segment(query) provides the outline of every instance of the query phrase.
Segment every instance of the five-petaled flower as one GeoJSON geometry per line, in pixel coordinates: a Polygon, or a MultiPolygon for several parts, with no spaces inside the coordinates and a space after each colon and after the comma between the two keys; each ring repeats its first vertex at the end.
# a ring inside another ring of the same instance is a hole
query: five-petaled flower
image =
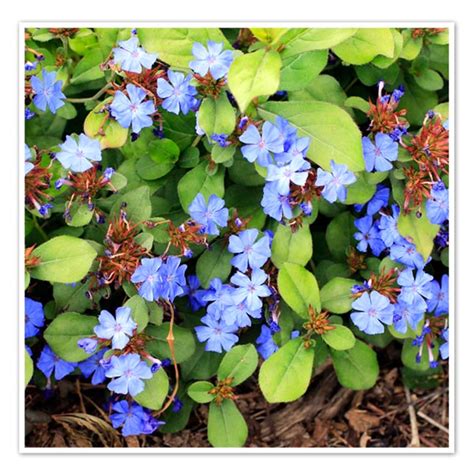
{"type": "Polygon", "coordinates": [[[41,111],[46,111],[48,107],[53,114],[64,105],[63,99],[67,98],[61,91],[63,82],[62,80],[56,81],[56,72],[49,72],[43,69],[42,74],[42,79],[36,76],[32,76],[30,80],[34,95],[33,100],[34,105],[41,111]]]}
{"type": "Polygon", "coordinates": [[[193,57],[197,58],[188,63],[190,68],[201,76],[205,76],[209,70],[214,79],[216,80],[220,79],[226,75],[233,60],[233,54],[231,50],[223,50],[223,43],[217,43],[211,40],[209,40],[206,47],[200,43],[195,42],[192,48],[193,57]]]}
{"type": "Polygon", "coordinates": [[[162,259],[158,257],[159,258],[142,258],[140,265],[131,276],[131,282],[136,284],[140,282],[139,295],[143,297],[145,300],[150,301],[158,300],[161,295],[161,278],[158,272],[162,264],[162,259]]]}
{"type": "Polygon", "coordinates": [[[144,390],[145,386],[144,380],[152,378],[153,374],[148,364],[140,359],[140,355],[136,354],[124,354],[119,356],[112,356],[109,364],[105,372],[106,377],[114,379],[106,386],[113,392],[123,394],[129,394],[132,396],[136,396],[144,390]]]}
{"type": "Polygon", "coordinates": [[[131,313],[131,308],[127,307],[120,307],[116,309],[116,315],[115,317],[106,310],[102,310],[99,316],[99,325],[94,326],[94,331],[98,338],[112,341],[112,349],[121,349],[125,348],[134,332],[137,327],[137,323],[133,319],[131,313]]]}
{"type": "Polygon", "coordinates": [[[352,304],[352,308],[357,310],[351,313],[351,319],[358,329],[370,335],[379,334],[384,333],[384,323],[388,325],[392,324],[394,308],[387,297],[374,290],[371,292],[365,292],[357,299],[352,304]]]}
{"type": "Polygon", "coordinates": [[[81,133],[77,140],[71,136],[67,136],[65,142],[60,145],[61,151],[56,154],[56,157],[61,164],[65,169],[69,169],[74,172],[83,172],[93,167],[92,162],[98,162],[102,160],[101,148],[99,140],[92,139],[81,133]]]}
{"type": "Polygon", "coordinates": [[[257,229],[248,229],[238,233],[237,235],[230,235],[228,248],[229,252],[236,254],[231,261],[232,265],[244,273],[249,268],[254,269],[261,268],[271,256],[270,240],[267,234],[263,235],[259,240],[257,240],[259,233],[257,229]]]}
{"type": "Polygon", "coordinates": [[[366,171],[370,172],[375,170],[380,172],[387,171],[393,168],[392,162],[397,160],[398,156],[398,143],[392,139],[389,135],[380,132],[375,135],[375,144],[367,137],[363,137],[362,140],[363,153],[366,167],[366,171]]]}
{"type": "Polygon", "coordinates": [[[256,126],[251,123],[246,130],[239,138],[240,141],[245,144],[241,149],[242,154],[248,161],[252,163],[256,161],[260,166],[267,166],[272,163],[272,157],[270,153],[280,153],[284,151],[284,141],[279,129],[269,122],[264,122],[262,129],[262,133],[261,136],[256,126]]]}
{"type": "Polygon", "coordinates": [[[228,209],[225,206],[225,201],[217,196],[213,194],[210,196],[207,203],[202,193],[198,193],[188,208],[189,214],[194,221],[203,226],[201,230],[204,233],[211,235],[219,235],[219,227],[225,227],[227,224],[229,213],[228,209]]]}
{"type": "Polygon", "coordinates": [[[191,75],[186,76],[182,73],[168,70],[168,81],[160,77],[157,82],[157,96],[165,100],[161,104],[164,109],[175,114],[183,113],[185,115],[197,106],[199,102],[195,97],[197,93],[196,88],[190,84],[192,77],[191,75]]]}
{"type": "Polygon", "coordinates": [[[135,36],[133,36],[125,41],[119,41],[119,47],[113,49],[114,57],[114,62],[120,66],[122,70],[137,73],[141,73],[143,68],[150,69],[157,58],[157,54],[148,53],[142,48],[139,45],[139,39],[135,36]]]}
{"type": "Polygon", "coordinates": [[[322,195],[328,202],[333,203],[337,201],[344,202],[347,196],[347,191],[346,186],[355,183],[356,177],[348,168],[345,164],[337,164],[332,159],[330,163],[331,167],[331,172],[319,169],[317,175],[316,186],[323,186],[322,195]]]}
{"type": "Polygon", "coordinates": [[[227,325],[224,320],[217,320],[209,314],[200,319],[204,325],[195,327],[195,331],[198,339],[201,342],[206,342],[205,350],[208,351],[221,353],[223,351],[229,351],[239,338],[235,333],[238,328],[236,325],[227,325]]]}

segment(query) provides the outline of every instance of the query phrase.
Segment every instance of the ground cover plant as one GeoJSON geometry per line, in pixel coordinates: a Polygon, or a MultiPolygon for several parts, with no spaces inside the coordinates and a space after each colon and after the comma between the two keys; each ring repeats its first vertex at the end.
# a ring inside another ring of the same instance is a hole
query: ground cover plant
{"type": "Polygon", "coordinates": [[[26,403],[44,407],[60,397],[63,381],[75,385],[83,412],[67,415],[100,438],[101,446],[115,445],[106,436],[131,438],[184,431],[194,414],[201,413],[207,426],[207,442],[214,447],[243,447],[248,442],[248,424],[235,401],[251,386],[268,405],[301,401],[322,367],[332,365],[338,385],[356,391],[372,389],[379,379],[379,359],[395,349],[404,387],[434,389],[448,372],[449,158],[448,88],[449,70],[448,30],[440,28],[173,28],[30,28],[25,31],[25,358],[26,403]],[[81,396],[83,387],[93,390],[94,397],[81,396]],[[95,415],[88,415],[84,403],[92,405],[95,415]]]}

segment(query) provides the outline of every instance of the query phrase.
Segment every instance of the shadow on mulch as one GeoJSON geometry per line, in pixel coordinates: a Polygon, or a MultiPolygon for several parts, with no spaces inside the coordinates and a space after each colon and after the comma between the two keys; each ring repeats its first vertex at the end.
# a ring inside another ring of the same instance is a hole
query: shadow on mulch
{"type": "MultiPolygon", "coordinates": [[[[399,368],[386,364],[381,370],[378,382],[372,389],[365,391],[353,391],[339,386],[331,365],[319,368],[306,395],[299,400],[289,404],[267,404],[257,387],[255,377],[243,386],[236,401],[249,426],[249,437],[245,447],[448,447],[449,399],[447,365],[439,376],[439,387],[432,389],[408,390],[403,383],[399,368]]],[[[26,404],[26,447],[209,447],[206,434],[207,406],[201,405],[192,412],[187,428],[176,434],[155,433],[154,435],[123,438],[109,423],[107,414],[101,409],[104,390],[78,380],[75,384],[69,381],[59,381],[56,396],[50,400],[45,400],[41,391],[33,387],[27,389],[26,404]]]]}

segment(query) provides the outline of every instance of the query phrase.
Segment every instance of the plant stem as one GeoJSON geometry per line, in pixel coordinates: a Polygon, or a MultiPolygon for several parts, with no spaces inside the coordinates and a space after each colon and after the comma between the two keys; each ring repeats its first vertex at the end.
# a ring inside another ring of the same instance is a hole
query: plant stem
{"type": "Polygon", "coordinates": [[[112,82],[108,82],[104,87],[97,92],[94,96],[86,98],[66,98],[65,100],[71,103],[85,103],[89,101],[97,100],[107,89],[109,89],[112,84],[112,82]]]}
{"type": "Polygon", "coordinates": [[[48,241],[48,237],[46,233],[39,223],[35,214],[32,214],[33,218],[34,225],[42,237],[44,241],[48,241]]]}

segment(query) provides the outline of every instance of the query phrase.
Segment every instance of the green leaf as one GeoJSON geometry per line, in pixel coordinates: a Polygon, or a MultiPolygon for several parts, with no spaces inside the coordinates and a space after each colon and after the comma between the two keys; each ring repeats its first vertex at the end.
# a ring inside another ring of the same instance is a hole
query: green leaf
{"type": "Polygon", "coordinates": [[[158,53],[159,59],[174,67],[185,69],[189,68],[189,62],[195,59],[192,53],[192,47],[196,41],[206,46],[209,39],[218,43],[224,43],[224,49],[230,49],[229,43],[219,28],[137,28],[137,34],[143,47],[150,53],[158,53]]]}
{"type": "Polygon", "coordinates": [[[288,91],[296,91],[303,88],[315,78],[326,67],[328,56],[327,50],[316,50],[314,51],[309,51],[292,56],[285,57],[282,62],[282,66],[280,80],[280,89],[288,91]]]}
{"type": "Polygon", "coordinates": [[[195,130],[196,118],[195,113],[190,112],[186,115],[178,115],[162,110],[160,112],[162,116],[165,135],[176,143],[182,151],[191,145],[196,135],[195,130]]]}
{"type": "Polygon", "coordinates": [[[277,115],[285,118],[304,136],[309,136],[312,140],[307,155],[314,162],[326,169],[330,169],[330,161],[334,160],[337,164],[346,164],[351,171],[363,171],[365,167],[362,151],[361,132],[348,113],[341,108],[333,104],[318,101],[304,102],[269,102],[258,108],[259,114],[265,119],[275,119],[277,115]]]}
{"type": "Polygon", "coordinates": [[[330,330],[322,334],[322,338],[326,344],[336,351],[343,351],[351,349],[354,347],[356,340],[354,335],[350,329],[345,326],[337,324],[331,324],[335,329],[330,330]]]}
{"type": "Polygon", "coordinates": [[[138,295],[133,295],[123,306],[131,308],[131,316],[133,320],[137,323],[137,333],[141,333],[145,329],[148,324],[149,320],[149,315],[148,308],[145,301],[142,297],[138,295]]]}
{"type": "MultiPolygon", "coordinates": [[[[157,326],[149,326],[146,331],[146,334],[154,338],[146,343],[146,347],[152,355],[160,359],[171,358],[171,352],[167,341],[167,337],[169,332],[170,324],[167,322],[157,326]]],[[[175,324],[173,327],[174,345],[175,357],[177,363],[181,363],[189,359],[194,354],[196,347],[195,341],[193,333],[190,329],[184,328],[175,324]]]]}
{"type": "Polygon", "coordinates": [[[395,28],[391,28],[391,32],[394,40],[394,52],[393,57],[389,58],[385,56],[381,55],[375,57],[372,63],[379,68],[387,68],[391,66],[399,57],[403,48],[403,37],[401,33],[397,30],[395,28]]]}
{"type": "Polygon", "coordinates": [[[91,308],[93,302],[86,296],[86,292],[89,290],[90,284],[90,279],[86,279],[86,280],[73,286],[68,284],[57,283],[53,285],[53,295],[58,309],[65,311],[69,311],[81,313],[86,310],[91,308]]]}
{"type": "Polygon", "coordinates": [[[59,315],[53,320],[44,332],[45,339],[55,354],[65,360],[71,362],[79,362],[91,356],[82,349],[78,347],[77,343],[80,339],[92,336],[94,333],[93,329],[98,323],[97,318],[72,312],[68,312],[59,315]]]}
{"type": "Polygon", "coordinates": [[[141,186],[126,193],[122,196],[119,195],[111,210],[110,215],[113,216],[117,216],[125,202],[125,206],[124,209],[127,215],[128,220],[134,223],[139,223],[151,217],[152,207],[150,199],[150,190],[148,186],[141,186]]]}
{"type": "Polygon", "coordinates": [[[401,213],[398,222],[398,229],[401,235],[411,242],[416,246],[417,250],[423,257],[425,261],[427,260],[430,255],[434,245],[434,240],[439,230],[439,225],[432,224],[427,217],[425,208],[423,205],[421,217],[417,217],[416,212],[411,212],[408,214],[401,213]]]}
{"type": "Polygon", "coordinates": [[[369,110],[370,109],[370,105],[368,101],[360,97],[354,96],[350,97],[348,97],[344,102],[344,106],[346,107],[350,107],[361,111],[362,112],[366,114],[369,110]]]}
{"type": "Polygon", "coordinates": [[[104,71],[100,68],[100,64],[104,61],[104,57],[102,50],[99,47],[88,50],[86,54],[75,67],[70,83],[76,85],[82,84],[91,81],[104,78],[104,71]]]}
{"type": "Polygon", "coordinates": [[[198,193],[202,193],[206,200],[213,194],[214,194],[221,198],[224,196],[224,174],[225,172],[223,168],[219,168],[215,175],[209,176],[206,171],[207,163],[203,162],[196,167],[185,174],[178,183],[178,194],[181,205],[184,211],[188,212],[189,206],[198,193]]]}
{"type": "Polygon", "coordinates": [[[225,399],[221,403],[211,402],[209,410],[208,423],[208,440],[213,447],[243,447],[248,437],[248,428],[244,418],[236,406],[233,400],[225,399]]]}
{"type": "Polygon", "coordinates": [[[71,236],[63,235],[52,239],[38,246],[31,254],[40,259],[40,263],[30,270],[31,277],[51,282],[66,283],[73,283],[82,279],[88,272],[97,254],[93,247],[87,241],[71,236]]]}
{"type": "MultiPolygon", "coordinates": [[[[419,351],[420,347],[416,345],[413,345],[413,339],[406,339],[403,345],[401,357],[402,363],[407,367],[413,370],[421,372],[429,370],[430,368],[429,354],[426,345],[423,349],[421,357],[420,362],[416,362],[416,357],[419,351]]],[[[439,349],[439,345],[437,341],[433,341],[434,346],[432,349],[434,360],[438,360],[439,349]]]]}
{"type": "Polygon", "coordinates": [[[316,77],[310,82],[306,86],[304,89],[289,93],[289,101],[319,101],[334,104],[344,108],[344,104],[347,97],[343,89],[337,80],[333,76],[323,74],[316,77]]]}
{"type": "Polygon", "coordinates": [[[351,311],[353,299],[352,296],[352,287],[358,283],[356,280],[339,277],[335,277],[323,286],[320,292],[322,308],[334,314],[343,314],[351,311]]]}
{"type": "Polygon", "coordinates": [[[214,134],[229,134],[233,132],[236,124],[236,119],[235,112],[226,95],[222,94],[216,99],[208,97],[203,100],[197,115],[197,120],[201,128],[205,131],[208,136],[212,136],[214,134]]]}
{"type": "Polygon", "coordinates": [[[306,392],[310,382],[314,357],[314,347],[304,348],[304,340],[300,337],[291,340],[268,358],[262,365],[259,374],[259,385],[266,400],[271,403],[290,402],[296,400],[306,392]]]}
{"type": "Polygon", "coordinates": [[[233,159],[233,157],[236,151],[236,146],[230,146],[222,147],[218,144],[216,144],[212,147],[211,154],[212,160],[215,163],[226,163],[233,159]]]}
{"type": "Polygon", "coordinates": [[[354,347],[346,351],[339,351],[330,349],[331,356],[333,361],[335,372],[340,384],[345,387],[355,390],[361,390],[368,389],[375,385],[379,372],[379,366],[377,360],[376,353],[366,344],[356,339],[354,347]]]}
{"type": "Polygon", "coordinates": [[[347,187],[347,196],[344,204],[348,205],[355,204],[364,204],[372,198],[376,191],[376,183],[369,184],[364,173],[362,173],[357,175],[357,180],[352,184],[347,187]]]}
{"type": "Polygon", "coordinates": [[[342,60],[348,63],[358,65],[368,63],[378,55],[393,57],[395,45],[393,36],[389,28],[361,28],[352,36],[343,42],[334,47],[333,50],[342,60]]]}
{"type": "Polygon", "coordinates": [[[137,161],[136,166],[137,172],[142,179],[152,180],[160,178],[169,173],[173,168],[178,159],[180,151],[178,146],[173,141],[166,138],[150,142],[148,146],[148,151],[149,155],[144,155],[137,161]]]}
{"type": "Polygon", "coordinates": [[[191,399],[199,403],[208,403],[212,401],[217,396],[208,392],[213,389],[214,385],[210,382],[206,381],[197,381],[190,385],[187,391],[188,394],[191,399]]]}
{"type": "Polygon", "coordinates": [[[205,344],[197,344],[195,353],[194,353],[193,357],[181,364],[181,371],[182,375],[185,380],[196,379],[208,379],[214,376],[217,372],[220,362],[223,358],[223,354],[207,351],[205,349],[205,344]]]}
{"type": "Polygon", "coordinates": [[[253,35],[259,40],[265,43],[269,44],[273,44],[277,42],[288,30],[287,28],[250,28],[253,35]]]}
{"type": "Polygon", "coordinates": [[[411,125],[422,125],[426,113],[437,105],[438,101],[437,95],[435,92],[426,90],[417,85],[415,81],[409,76],[405,80],[400,82],[405,84],[405,92],[399,104],[399,109],[407,109],[407,118],[411,125]]]}
{"type": "Polygon", "coordinates": [[[305,266],[311,258],[313,249],[311,233],[308,225],[304,224],[294,232],[289,226],[279,224],[275,233],[272,243],[272,254],[271,258],[276,267],[279,268],[285,263],[293,263],[305,266]]]}
{"type": "Polygon", "coordinates": [[[281,38],[281,42],[285,45],[282,54],[284,58],[308,51],[321,50],[332,48],[353,35],[357,32],[357,28],[292,28],[281,38]]]}
{"type": "Polygon", "coordinates": [[[228,75],[228,85],[238,104],[241,111],[244,112],[252,100],[256,97],[264,95],[270,95],[274,93],[278,90],[280,78],[281,59],[279,55],[276,51],[260,50],[255,52],[242,55],[234,60],[230,68],[228,75]]]}
{"type": "Polygon", "coordinates": [[[183,405],[181,409],[177,413],[171,409],[167,409],[159,418],[166,423],[160,427],[160,433],[176,433],[181,431],[185,428],[189,421],[190,416],[195,405],[195,402],[188,396],[186,390],[181,387],[178,391],[177,396],[183,405]]]}
{"type": "Polygon", "coordinates": [[[400,56],[403,60],[404,59],[411,61],[415,59],[419,54],[423,46],[423,41],[422,37],[414,38],[412,36],[412,29],[407,29],[402,32],[403,40],[403,47],[400,56]]]}
{"type": "Polygon", "coordinates": [[[162,406],[165,399],[168,394],[169,386],[169,379],[164,369],[160,369],[154,373],[152,378],[145,380],[145,386],[144,390],[134,397],[133,397],[135,401],[144,407],[153,410],[159,410],[162,406]]]}
{"type": "Polygon", "coordinates": [[[439,90],[443,88],[444,82],[442,76],[437,72],[432,69],[425,68],[420,71],[413,76],[416,83],[422,88],[429,91],[434,91],[439,90]]]}
{"type": "Polygon", "coordinates": [[[353,216],[348,212],[343,212],[331,220],[326,230],[326,241],[330,251],[337,259],[345,261],[346,257],[346,250],[353,242],[353,235],[356,230],[353,221],[353,216]]]}
{"type": "Polygon", "coordinates": [[[112,102],[113,98],[109,98],[96,106],[87,116],[84,123],[84,131],[86,135],[100,141],[102,149],[113,148],[118,148],[123,146],[127,140],[128,134],[128,129],[124,128],[109,115],[105,110],[105,106],[109,105],[112,102]]]}
{"type": "Polygon", "coordinates": [[[217,375],[218,379],[221,380],[228,378],[232,378],[231,386],[236,386],[242,383],[252,375],[257,367],[258,363],[258,355],[254,345],[252,344],[234,346],[230,351],[226,353],[220,364],[217,375]]]}
{"type": "Polygon", "coordinates": [[[321,305],[318,285],[315,277],[310,272],[300,265],[291,263],[284,263],[280,269],[278,275],[278,290],[284,301],[297,313],[304,318],[308,319],[308,308],[310,305],[319,312],[321,309],[321,305]]]}
{"type": "Polygon", "coordinates": [[[86,204],[80,204],[74,203],[71,207],[70,213],[71,219],[66,219],[66,224],[73,227],[81,227],[87,225],[91,220],[93,216],[93,211],[89,210],[88,205],[86,204]]]}
{"type": "Polygon", "coordinates": [[[25,374],[25,378],[24,380],[25,388],[33,376],[34,368],[33,362],[30,356],[26,350],[24,350],[24,354],[25,374]]]}
{"type": "Polygon", "coordinates": [[[196,264],[196,274],[203,288],[208,288],[211,280],[214,278],[219,278],[223,281],[226,281],[231,272],[232,266],[230,262],[233,256],[227,249],[227,244],[223,241],[213,242],[210,249],[202,253],[199,257],[196,264]]]}

